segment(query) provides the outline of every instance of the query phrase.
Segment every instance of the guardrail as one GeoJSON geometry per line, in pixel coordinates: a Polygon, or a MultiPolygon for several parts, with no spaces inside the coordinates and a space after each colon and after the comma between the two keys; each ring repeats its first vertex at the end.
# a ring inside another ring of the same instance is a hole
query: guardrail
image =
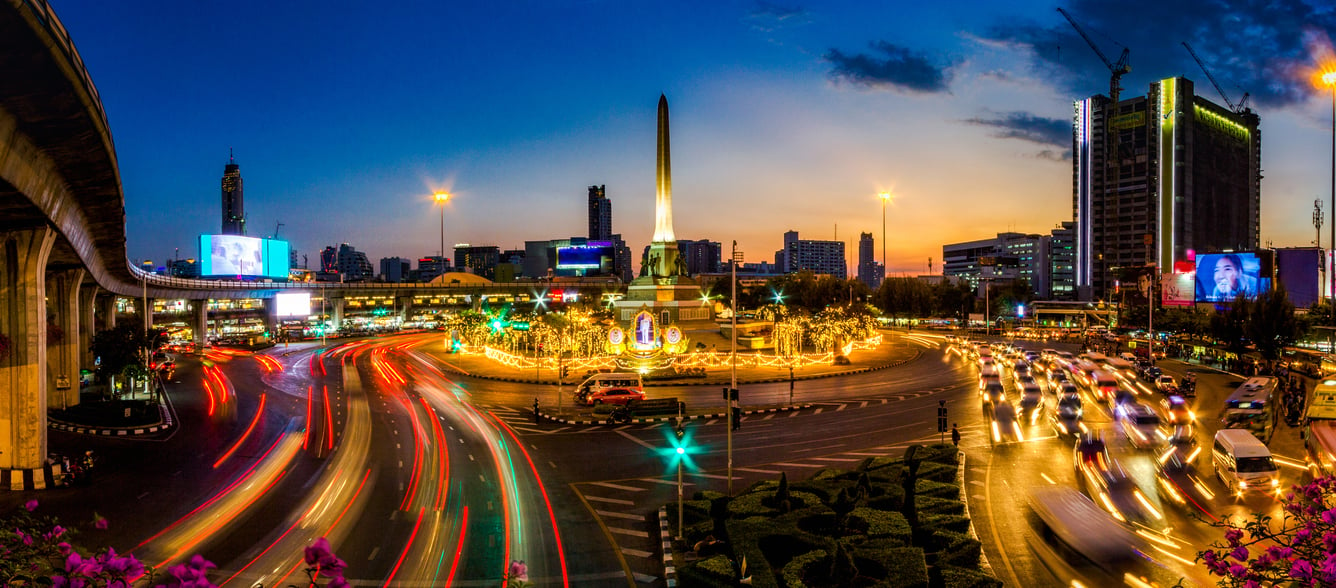
{"type": "Polygon", "coordinates": [[[555,289],[621,289],[625,284],[606,282],[581,283],[563,282],[494,282],[485,284],[400,282],[303,282],[248,280],[211,280],[165,276],[145,271],[127,261],[127,265],[135,279],[147,282],[149,287],[156,287],[198,291],[203,290],[342,290],[398,290],[462,292],[496,291],[522,293],[526,292],[537,293],[555,289]]]}

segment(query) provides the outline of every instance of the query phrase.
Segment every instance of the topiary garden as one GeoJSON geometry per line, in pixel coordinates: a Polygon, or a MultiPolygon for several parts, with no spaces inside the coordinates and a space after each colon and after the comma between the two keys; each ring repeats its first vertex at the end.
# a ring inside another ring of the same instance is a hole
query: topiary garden
{"type": "Polygon", "coordinates": [[[958,455],[953,445],[912,446],[902,459],[868,458],[852,471],[821,469],[806,480],[790,483],[786,476],[756,483],[733,498],[713,491],[698,492],[684,505],[683,540],[674,544],[674,558],[681,587],[735,587],[747,576],[751,586],[785,588],[823,587],[998,588],[1002,583],[980,570],[981,543],[971,537],[957,478],[958,455]]]}

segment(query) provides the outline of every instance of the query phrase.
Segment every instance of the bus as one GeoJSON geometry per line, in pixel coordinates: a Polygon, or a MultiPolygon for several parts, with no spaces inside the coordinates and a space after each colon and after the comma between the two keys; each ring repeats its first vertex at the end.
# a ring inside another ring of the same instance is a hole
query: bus
{"type": "Polygon", "coordinates": [[[1260,376],[1250,378],[1243,383],[1227,398],[1222,419],[1222,428],[1235,429],[1246,429],[1264,443],[1269,443],[1277,425],[1280,412],[1278,405],[1280,401],[1278,394],[1278,378],[1260,376]]]}
{"type": "Polygon", "coordinates": [[[1301,432],[1305,445],[1309,470],[1315,477],[1336,475],[1336,378],[1327,378],[1317,383],[1305,414],[1305,424],[1301,432]]]}

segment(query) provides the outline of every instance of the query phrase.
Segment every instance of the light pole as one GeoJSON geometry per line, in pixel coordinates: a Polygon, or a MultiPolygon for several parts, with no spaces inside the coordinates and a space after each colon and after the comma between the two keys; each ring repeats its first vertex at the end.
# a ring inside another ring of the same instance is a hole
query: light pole
{"type": "MultiPolygon", "coordinates": [[[[1322,82],[1332,89],[1332,153],[1331,194],[1333,214],[1336,214],[1336,70],[1322,75],[1322,82]]],[[[1330,293],[1332,297],[1333,304],[1336,304],[1336,271],[1332,271],[1329,277],[1331,286],[1330,293]]],[[[1336,253],[1336,222],[1331,222],[1331,236],[1332,250],[1336,253]]]]}
{"type": "Polygon", "coordinates": [[[446,192],[439,192],[433,195],[435,200],[441,207],[440,218],[440,259],[438,260],[439,266],[443,274],[444,266],[444,219],[445,203],[449,200],[451,195],[446,192]]]}
{"type": "Polygon", "coordinates": [[[882,233],[883,253],[882,257],[883,265],[883,283],[888,273],[887,245],[886,226],[886,205],[891,197],[890,192],[883,192],[879,195],[882,205],[883,228],[882,233]]]}
{"type": "Polygon", "coordinates": [[[730,344],[731,383],[726,404],[728,408],[727,435],[727,493],[731,497],[733,460],[732,451],[732,436],[734,413],[736,409],[736,402],[733,395],[737,389],[737,348],[736,315],[740,308],[737,298],[737,289],[736,270],[739,257],[736,239],[732,243],[731,262],[731,299],[733,310],[731,318],[730,344]]]}

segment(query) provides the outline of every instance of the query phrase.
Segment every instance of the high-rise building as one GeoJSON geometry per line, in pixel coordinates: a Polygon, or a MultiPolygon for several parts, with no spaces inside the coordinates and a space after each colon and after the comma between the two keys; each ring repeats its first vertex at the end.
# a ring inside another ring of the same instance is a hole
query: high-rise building
{"type": "Polygon", "coordinates": [[[784,268],[785,273],[808,271],[818,274],[830,275],[839,279],[847,279],[847,269],[845,251],[845,243],[841,241],[811,240],[798,239],[798,231],[789,231],[784,234],[785,249],[776,254],[777,264],[784,268]]]}
{"type": "Polygon", "coordinates": [[[605,191],[605,185],[588,186],[588,239],[594,241],[608,241],[612,239],[612,203],[607,197],[605,191]]]}
{"type": "Polygon", "coordinates": [[[380,268],[380,276],[383,281],[396,283],[405,281],[408,277],[411,270],[411,263],[408,259],[397,257],[390,257],[388,258],[381,258],[379,262],[380,268]]]}
{"type": "Polygon", "coordinates": [[[1069,301],[1076,299],[1075,265],[1076,253],[1075,239],[1076,231],[1076,223],[1067,221],[1051,231],[1049,245],[1050,291],[1049,299],[1069,301]]]}
{"type": "Polygon", "coordinates": [[[451,263],[449,258],[438,256],[419,257],[416,275],[416,281],[428,282],[440,275],[452,271],[451,263]]]}
{"type": "Polygon", "coordinates": [[[720,242],[705,240],[677,240],[679,254],[686,264],[687,274],[692,276],[717,273],[721,271],[722,248],[720,242]]]}
{"type": "Polygon", "coordinates": [[[1046,299],[1051,296],[1051,261],[1050,256],[1051,236],[1047,235],[1001,232],[994,238],[943,245],[943,275],[967,281],[974,289],[979,290],[981,282],[986,280],[1005,281],[1024,280],[1037,298],[1046,299]]]}
{"type": "Polygon", "coordinates": [[[458,268],[466,270],[491,280],[495,280],[495,269],[499,261],[500,251],[498,246],[473,246],[466,244],[457,244],[454,248],[455,261],[458,268]]]}
{"type": "Polygon", "coordinates": [[[859,244],[858,279],[872,289],[879,288],[885,274],[882,264],[875,260],[874,241],[872,234],[864,232],[860,234],[859,244]]]}
{"type": "Polygon", "coordinates": [[[222,213],[221,233],[232,235],[245,235],[245,221],[243,187],[243,181],[239,168],[239,166],[229,152],[229,162],[226,164],[224,174],[221,179],[222,213]]]}
{"type": "Polygon", "coordinates": [[[319,271],[326,273],[338,273],[338,249],[332,246],[328,246],[321,251],[320,260],[320,266],[319,271]]]}
{"type": "Polygon", "coordinates": [[[374,276],[374,270],[365,253],[359,251],[345,242],[338,247],[336,270],[343,275],[343,282],[350,282],[364,281],[370,279],[374,276]]]}
{"type": "Polygon", "coordinates": [[[1197,253],[1258,249],[1260,242],[1260,118],[1248,109],[1237,113],[1194,94],[1192,81],[1176,76],[1152,83],[1147,96],[1121,100],[1115,110],[1106,96],[1098,95],[1075,103],[1073,135],[1073,208],[1076,225],[1075,281],[1080,299],[1106,298],[1110,293],[1119,268],[1156,263],[1162,270],[1197,253]]]}

